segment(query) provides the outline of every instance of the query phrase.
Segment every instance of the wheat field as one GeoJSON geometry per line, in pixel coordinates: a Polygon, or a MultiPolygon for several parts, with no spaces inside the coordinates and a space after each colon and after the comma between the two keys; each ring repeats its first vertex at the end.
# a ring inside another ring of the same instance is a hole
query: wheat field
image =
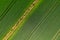
{"type": "Polygon", "coordinates": [[[60,0],[0,0],[0,40],[60,40],[60,0]]]}

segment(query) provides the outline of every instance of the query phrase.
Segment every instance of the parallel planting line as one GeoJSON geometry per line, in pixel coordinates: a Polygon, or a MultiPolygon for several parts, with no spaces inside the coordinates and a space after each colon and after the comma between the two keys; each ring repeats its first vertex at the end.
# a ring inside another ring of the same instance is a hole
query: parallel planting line
{"type": "Polygon", "coordinates": [[[16,0],[12,0],[8,6],[0,16],[0,23],[2,19],[7,15],[9,11],[12,7],[12,5],[13,7],[16,2],[16,0]]]}
{"type": "Polygon", "coordinates": [[[39,1],[40,0],[34,0],[34,1],[24,13],[14,26],[10,29],[10,31],[6,34],[2,40],[7,40],[12,36],[15,31],[16,29],[17,31],[18,26],[22,23],[29,14],[30,12],[36,5],[39,1]]]}
{"type": "MultiPolygon", "coordinates": [[[[57,1],[55,1],[55,2],[50,9],[46,11],[46,14],[48,14],[43,16],[41,21],[36,25],[35,24],[35,28],[33,28],[33,29],[29,35],[30,35],[29,38],[29,40],[31,39],[33,33],[36,33],[33,31],[37,31],[39,27],[38,26],[42,24],[44,22],[45,22],[49,15],[50,17],[51,13],[50,15],[49,13],[54,11],[57,7],[57,1]]],[[[46,26],[46,28],[47,28],[47,27],[46,26]]],[[[42,32],[43,32],[43,31],[42,30],[42,32]]],[[[40,35],[40,34],[39,33],[39,35],[40,35]]]]}
{"type": "Polygon", "coordinates": [[[60,36],[60,28],[54,36],[53,36],[52,40],[57,40],[58,36],[60,36]]]}

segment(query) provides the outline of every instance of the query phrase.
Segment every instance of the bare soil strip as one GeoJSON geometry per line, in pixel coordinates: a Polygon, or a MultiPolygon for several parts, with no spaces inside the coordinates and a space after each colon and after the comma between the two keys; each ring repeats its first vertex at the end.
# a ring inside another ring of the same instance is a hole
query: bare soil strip
{"type": "Polygon", "coordinates": [[[28,16],[30,12],[35,6],[39,1],[40,0],[35,0],[29,7],[24,13],[21,17],[17,22],[10,30],[4,37],[2,40],[7,40],[12,36],[15,31],[16,29],[17,31],[18,26],[24,21],[27,16],[27,14],[28,16]]]}

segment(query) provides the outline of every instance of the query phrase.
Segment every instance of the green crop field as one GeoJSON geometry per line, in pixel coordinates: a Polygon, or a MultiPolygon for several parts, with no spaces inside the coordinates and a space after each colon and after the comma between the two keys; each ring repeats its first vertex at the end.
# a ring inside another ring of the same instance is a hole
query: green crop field
{"type": "Polygon", "coordinates": [[[60,40],[60,0],[0,0],[0,40],[60,40]]]}

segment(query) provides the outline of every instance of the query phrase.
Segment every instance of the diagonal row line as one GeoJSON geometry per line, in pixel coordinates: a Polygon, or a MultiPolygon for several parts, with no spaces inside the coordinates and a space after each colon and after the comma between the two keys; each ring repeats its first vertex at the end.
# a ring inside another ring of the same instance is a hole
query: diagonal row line
{"type": "Polygon", "coordinates": [[[51,40],[57,40],[57,39],[60,34],[60,28],[56,33],[51,40]]]}
{"type": "MultiPolygon", "coordinates": [[[[54,12],[57,7],[59,6],[58,2],[57,2],[52,12],[54,12]]],[[[47,27],[46,27],[44,31],[41,32],[44,32],[45,31],[47,27]]]]}
{"type": "MultiPolygon", "coordinates": [[[[47,27],[42,31],[41,30],[42,34],[46,29],[47,27]]],[[[39,38],[41,37],[39,36],[38,36],[39,38]]],[[[38,26],[39,26],[39,25],[38,24],[38,26]]],[[[37,30],[38,30],[38,29],[37,28],[37,30]]],[[[39,35],[40,35],[40,34],[39,33],[39,35]]]]}
{"type": "Polygon", "coordinates": [[[3,19],[11,8],[16,2],[16,0],[12,0],[11,2],[5,10],[0,17],[0,21],[3,19]]]}

